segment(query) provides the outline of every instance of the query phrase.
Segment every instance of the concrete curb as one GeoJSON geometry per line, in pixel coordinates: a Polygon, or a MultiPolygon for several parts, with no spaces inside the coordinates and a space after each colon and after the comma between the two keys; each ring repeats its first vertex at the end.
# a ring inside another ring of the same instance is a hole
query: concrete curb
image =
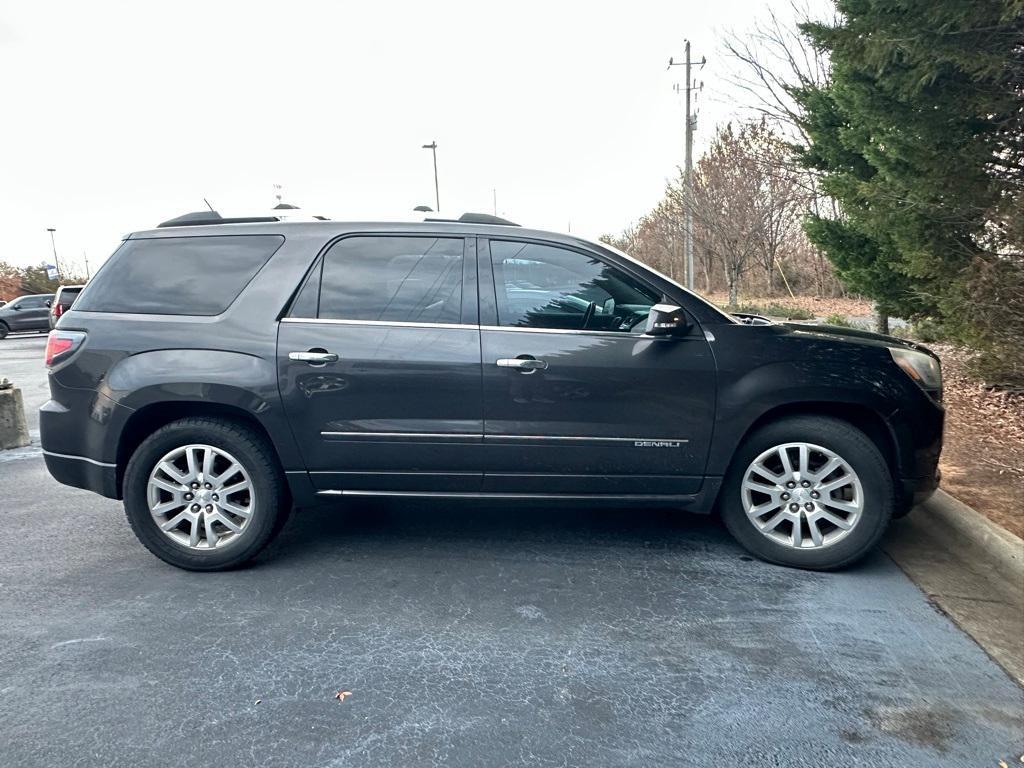
{"type": "Polygon", "coordinates": [[[960,537],[966,539],[987,552],[1004,577],[1019,583],[1024,583],[1024,540],[1007,531],[962,502],[939,488],[933,496],[922,505],[931,517],[943,523],[960,537]]]}
{"type": "Polygon", "coordinates": [[[933,604],[970,636],[1020,685],[1024,686],[1024,546],[1024,540],[1006,531],[940,489],[928,501],[914,509],[908,516],[895,522],[883,545],[884,549],[933,604]]]}

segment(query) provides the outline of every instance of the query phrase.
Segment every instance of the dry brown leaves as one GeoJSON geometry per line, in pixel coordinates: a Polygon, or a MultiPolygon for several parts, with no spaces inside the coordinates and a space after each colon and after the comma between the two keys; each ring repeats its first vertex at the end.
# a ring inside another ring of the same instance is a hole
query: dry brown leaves
{"type": "MultiPolygon", "coordinates": [[[[853,298],[822,298],[811,296],[801,296],[791,297],[787,294],[772,297],[740,295],[740,303],[761,306],[766,306],[774,303],[789,307],[803,309],[813,313],[818,317],[827,317],[834,314],[857,317],[867,317],[873,315],[873,303],[868,300],[853,298]]],[[[728,302],[728,294],[723,292],[715,292],[701,295],[718,306],[725,306],[728,302]]]]}
{"type": "Polygon", "coordinates": [[[942,461],[943,487],[980,512],[1017,535],[1024,536],[1024,508],[1019,501],[1024,495],[1024,395],[991,390],[968,372],[971,352],[949,344],[930,344],[930,348],[940,355],[943,365],[946,413],[945,441],[942,461]]]}

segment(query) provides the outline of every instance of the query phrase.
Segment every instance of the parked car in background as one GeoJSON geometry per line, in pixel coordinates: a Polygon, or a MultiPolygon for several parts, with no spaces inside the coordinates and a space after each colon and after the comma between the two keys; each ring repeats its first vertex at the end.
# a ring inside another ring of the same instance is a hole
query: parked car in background
{"type": "Polygon", "coordinates": [[[56,327],[57,322],[64,313],[69,310],[81,291],[85,287],[82,285],[65,285],[58,288],[50,305],[49,322],[50,329],[56,327]]]}
{"type": "Polygon", "coordinates": [[[0,339],[5,338],[10,332],[27,331],[46,331],[50,329],[49,320],[49,304],[53,298],[53,294],[38,294],[18,297],[0,308],[0,339]]]}
{"type": "Polygon", "coordinates": [[[407,224],[230,220],[198,213],[127,237],[50,334],[46,352],[51,398],[40,410],[41,441],[47,468],[58,481],[122,500],[138,540],[159,557],[181,568],[217,571],[253,558],[278,533],[292,509],[354,497],[385,496],[667,506],[702,512],[718,511],[737,540],[749,551],[771,562],[811,569],[841,568],[871,551],[894,516],[903,515],[937,486],[944,413],[939,359],[922,346],[892,337],[827,326],[741,322],[616,249],[575,236],[528,230],[484,214],[407,224]]]}

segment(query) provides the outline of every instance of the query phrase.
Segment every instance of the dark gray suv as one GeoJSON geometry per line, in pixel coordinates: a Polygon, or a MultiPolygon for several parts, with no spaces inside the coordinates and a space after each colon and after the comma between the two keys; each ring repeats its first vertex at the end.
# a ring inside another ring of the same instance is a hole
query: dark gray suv
{"type": "Polygon", "coordinates": [[[54,294],[37,294],[21,296],[0,307],[0,339],[6,338],[11,332],[32,331],[44,331],[49,330],[49,308],[54,294]]]}
{"type": "Polygon", "coordinates": [[[129,235],[52,331],[46,354],[52,399],[41,409],[42,441],[48,469],[59,481],[121,500],[138,539],[157,556],[184,569],[212,570],[235,566],[255,556],[282,527],[291,509],[352,497],[401,496],[656,505],[705,512],[717,510],[739,542],[763,559],[804,568],[837,568],[858,559],[876,543],[890,521],[935,489],[943,421],[939,362],[927,349],[889,337],[826,326],[742,323],[617,250],[573,236],[528,230],[482,216],[411,224],[205,220],[200,215],[129,235]]]}

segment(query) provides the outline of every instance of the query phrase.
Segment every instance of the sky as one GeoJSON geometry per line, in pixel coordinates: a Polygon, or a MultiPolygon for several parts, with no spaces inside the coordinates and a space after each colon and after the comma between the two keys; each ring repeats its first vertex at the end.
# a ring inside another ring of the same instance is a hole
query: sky
{"type": "Polygon", "coordinates": [[[524,225],[591,236],[621,230],[651,209],[683,160],[683,101],[671,86],[684,80],[681,66],[667,70],[668,57],[682,58],[685,37],[692,41],[695,60],[706,54],[695,155],[699,155],[716,125],[737,117],[740,95],[726,83],[733,65],[720,50],[723,33],[746,28],[766,7],[764,0],[585,2],[322,2],[286,0],[275,2],[65,2],[0,0],[0,207],[5,223],[0,259],[20,266],[52,260],[49,227],[54,228],[58,257],[82,272],[86,256],[93,272],[125,234],[205,206],[204,197],[224,216],[265,215],[274,204],[275,184],[285,200],[308,212],[346,220],[410,218],[415,205],[435,205],[431,153],[421,145],[437,140],[441,213],[493,212],[496,191],[498,213],[524,225]]]}

